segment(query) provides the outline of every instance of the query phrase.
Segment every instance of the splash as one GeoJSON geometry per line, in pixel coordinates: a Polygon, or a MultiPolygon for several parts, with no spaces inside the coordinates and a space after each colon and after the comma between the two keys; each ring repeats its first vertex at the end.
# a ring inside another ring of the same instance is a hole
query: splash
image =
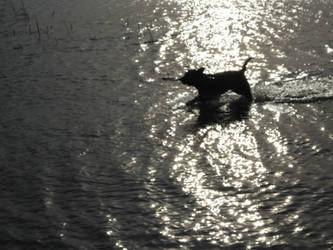
{"type": "Polygon", "coordinates": [[[254,97],[256,103],[264,102],[287,103],[310,103],[323,100],[333,99],[332,76],[326,77],[306,77],[298,79],[290,80],[283,80],[275,82],[268,83],[262,82],[258,83],[253,89],[254,97]]]}

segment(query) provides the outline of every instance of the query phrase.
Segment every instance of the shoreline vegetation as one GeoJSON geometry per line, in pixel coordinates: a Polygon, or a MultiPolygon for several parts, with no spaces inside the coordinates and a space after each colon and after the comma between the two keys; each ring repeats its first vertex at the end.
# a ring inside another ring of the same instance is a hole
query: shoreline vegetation
{"type": "MultiPolygon", "coordinates": [[[[56,46],[60,40],[75,39],[75,31],[80,28],[75,26],[75,22],[68,20],[57,20],[57,12],[53,10],[45,15],[51,20],[48,22],[41,21],[41,18],[30,13],[23,0],[20,0],[18,4],[15,4],[12,0],[8,0],[4,3],[8,5],[3,8],[12,10],[7,15],[13,18],[1,32],[5,36],[17,39],[23,36],[33,37],[37,41],[54,41],[56,46]]],[[[135,25],[136,29],[131,27],[129,19],[128,18],[119,20],[119,25],[121,25],[122,35],[118,39],[133,41],[131,45],[152,44],[156,43],[159,41],[154,33],[152,25],[146,24],[139,22],[135,25]]],[[[100,37],[95,34],[90,34],[88,32],[86,40],[97,41],[107,37],[100,37]]],[[[21,41],[15,41],[12,47],[15,50],[19,50],[25,48],[21,41]]],[[[110,37],[114,39],[118,37],[110,37]]]]}

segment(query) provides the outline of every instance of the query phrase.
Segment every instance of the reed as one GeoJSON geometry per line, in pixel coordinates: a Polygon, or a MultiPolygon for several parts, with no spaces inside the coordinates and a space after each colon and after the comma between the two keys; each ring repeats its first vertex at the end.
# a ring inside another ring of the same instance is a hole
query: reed
{"type": "Polygon", "coordinates": [[[150,43],[154,43],[158,41],[157,39],[154,39],[152,32],[149,26],[147,24],[146,28],[147,32],[148,30],[149,40],[145,42],[143,42],[149,44],[150,43]]]}
{"type": "Polygon", "coordinates": [[[36,25],[36,29],[38,36],[38,40],[42,39],[41,38],[41,34],[39,24],[37,19],[36,18],[35,25],[36,25]]]}
{"type": "Polygon", "coordinates": [[[64,22],[65,27],[68,34],[69,35],[71,35],[73,33],[74,29],[74,28],[72,23],[70,23],[68,24],[64,19],[63,23],[64,22]]]}
{"type": "Polygon", "coordinates": [[[49,40],[49,26],[46,26],[46,28],[45,32],[49,40]]]}

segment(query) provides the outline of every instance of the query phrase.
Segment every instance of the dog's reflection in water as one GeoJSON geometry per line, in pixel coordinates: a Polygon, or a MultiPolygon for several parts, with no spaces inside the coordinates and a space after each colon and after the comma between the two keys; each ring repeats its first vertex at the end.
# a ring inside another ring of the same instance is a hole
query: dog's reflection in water
{"type": "Polygon", "coordinates": [[[207,101],[202,101],[192,100],[186,103],[187,108],[192,112],[198,112],[197,124],[198,128],[203,126],[217,123],[222,125],[226,125],[235,121],[239,121],[245,119],[247,119],[250,108],[252,102],[245,98],[241,97],[242,98],[237,98],[230,101],[221,101],[218,99],[207,101]]]}

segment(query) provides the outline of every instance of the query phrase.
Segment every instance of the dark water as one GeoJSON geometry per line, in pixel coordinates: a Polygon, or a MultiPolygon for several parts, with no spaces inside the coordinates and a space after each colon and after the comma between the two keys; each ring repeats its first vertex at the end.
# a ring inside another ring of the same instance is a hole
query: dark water
{"type": "Polygon", "coordinates": [[[292,249],[333,249],[333,153],[333,122],[332,118],[333,90],[333,1],[236,1],[184,0],[164,1],[119,1],[113,0],[33,1],[1,0],[0,5],[0,136],[1,140],[0,155],[0,249],[292,249]],[[178,77],[188,68],[204,67],[210,73],[239,68],[248,56],[256,57],[248,66],[246,74],[252,88],[255,102],[248,107],[231,94],[224,95],[218,103],[189,108],[184,104],[195,97],[196,91],[174,81],[163,81],[162,77],[178,77]]]}

